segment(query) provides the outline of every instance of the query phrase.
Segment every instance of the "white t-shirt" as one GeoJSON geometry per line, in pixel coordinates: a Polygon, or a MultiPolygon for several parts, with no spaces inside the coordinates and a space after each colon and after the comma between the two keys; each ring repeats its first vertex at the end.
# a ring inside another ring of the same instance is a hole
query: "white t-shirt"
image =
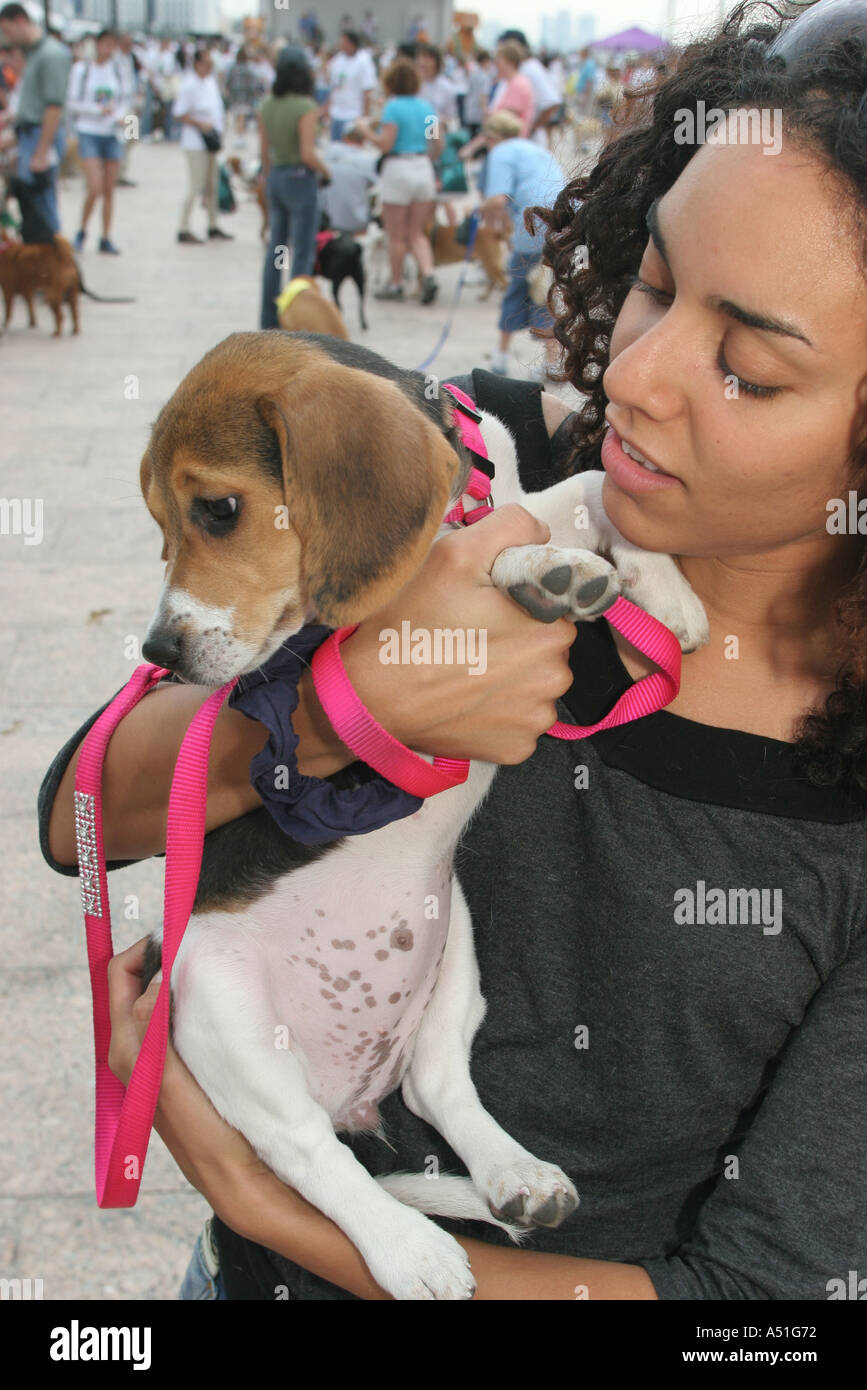
{"type": "MultiPolygon", "coordinates": [[[[539,59],[531,56],[520,65],[520,73],[528,79],[533,90],[534,106],[534,117],[544,110],[561,105],[561,95],[547,70],[539,59]]],[[[530,138],[544,148],[548,147],[548,131],[543,127],[536,130],[530,138]]]]}
{"type": "MultiPolygon", "coordinates": [[[[224,105],[216,78],[213,73],[203,79],[193,70],[185,73],[180,90],[173,104],[172,113],[176,119],[183,115],[188,115],[205,122],[222,133],[224,126],[224,105]]],[[[192,151],[206,150],[201,131],[185,122],[181,127],[180,147],[192,151]]]]}
{"type": "Polygon", "coordinates": [[[453,83],[442,71],[434,79],[420,84],[418,95],[432,105],[441,120],[447,121],[457,116],[457,91],[453,83]]]}
{"type": "Polygon", "coordinates": [[[357,120],[363,113],[365,92],[375,89],[377,82],[371,58],[364,50],[358,50],[355,54],[349,55],[341,51],[331,61],[329,66],[330,102],[330,116],[337,120],[357,120]]]}
{"type": "Polygon", "coordinates": [[[116,58],[101,64],[81,61],[74,64],[71,71],[68,88],[68,103],[75,127],[81,133],[97,135],[118,135],[120,123],[126,113],[123,74],[116,58]]]}

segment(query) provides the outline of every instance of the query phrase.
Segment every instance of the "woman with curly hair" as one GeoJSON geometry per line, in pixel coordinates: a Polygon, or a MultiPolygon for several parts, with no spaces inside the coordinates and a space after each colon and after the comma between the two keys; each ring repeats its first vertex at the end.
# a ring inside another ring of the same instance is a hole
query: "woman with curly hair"
{"type": "MultiPolygon", "coordinates": [[[[457,865],[471,909],[488,1012],[473,1049],[473,1077],[483,1103],[523,1146],[566,1169],[583,1199],[573,1218],[517,1250],[487,1227],[449,1225],[469,1255],[481,1299],[827,1299],[863,1257],[865,1154],[864,1006],[867,1001],[867,559],[857,502],[867,474],[864,383],[867,378],[867,15],[863,3],[823,0],[791,25],[766,5],[742,5],[658,87],[640,125],[620,129],[593,170],[570,183],[543,217],[555,280],[551,301],[571,380],[588,398],[571,421],[534,387],[475,372],[466,385],[513,427],[526,487],[602,463],[606,510],[634,544],[674,554],[708,613],[710,641],[684,659],[681,689],[669,709],[573,745],[539,737],[555,718],[595,721],[647,664],[605,625],[535,624],[490,588],[489,565],[499,547],[545,536],[515,508],[437,543],[419,574],[345,645],[360,697],[400,739],[424,751],[477,756],[506,764],[462,842],[457,865]],[[421,627],[487,626],[488,669],[473,691],[452,667],[381,667],[377,633],[409,615],[421,627]],[[856,524],[840,535],[838,498],[856,524]]],[[[169,1058],[157,1125],[186,1174],[209,1199],[226,1297],[382,1298],[349,1239],[266,1170],[239,1136],[225,1127],[174,1055],[169,1058]]],[[[107,853],[131,859],[161,849],[167,783],[182,725],[202,693],[179,688],[148,696],[121,728],[106,770],[107,853]]],[[[381,1108],[390,1149],[369,1133],[347,1141],[369,1170],[461,1171],[456,1153],[395,1094],[381,1108]]],[[[246,781],[246,758],[261,744],[234,719],[219,727],[210,825],[257,805],[246,781]]],[[[140,945],[121,957],[113,970],[114,1068],[128,1077],[153,992],[137,1003],[140,945]]],[[[75,872],[70,765],[80,732],[57,759],[43,792],[43,840],[54,867],[75,872]]],[[[322,777],[347,762],[301,679],[297,721],[303,770],[322,777]]],[[[461,1110],[455,1106],[449,1135],[460,1148],[461,1110]]]]}

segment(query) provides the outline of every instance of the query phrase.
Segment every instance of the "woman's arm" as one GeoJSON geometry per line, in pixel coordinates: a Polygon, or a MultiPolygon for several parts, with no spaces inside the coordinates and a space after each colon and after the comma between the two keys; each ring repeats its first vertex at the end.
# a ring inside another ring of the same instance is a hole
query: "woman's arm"
{"type": "MultiPolygon", "coordinates": [[[[435,544],[418,574],[384,609],[363,623],[341,649],[348,676],[371,713],[398,739],[421,752],[510,763],[523,761],[556,717],[555,701],[571,684],[567,653],[576,632],[572,623],[540,624],[491,585],[490,571],[497,554],[506,546],[545,542],[550,532],[519,506],[505,506],[477,526],[456,531],[435,544]],[[469,683],[458,666],[392,666],[381,663],[379,633],[409,617],[427,629],[473,626],[487,629],[487,670],[469,683]]],[[[168,799],[174,766],[186,726],[209,691],[190,685],[164,685],[147,694],[121,723],[109,744],[103,775],[105,853],[108,860],[143,858],[164,851],[168,799]]],[[[255,808],[261,801],[249,781],[249,761],[265,745],[267,730],[238,711],[224,707],[217,719],[210,757],[206,830],[210,830],[255,808]]],[[[322,712],[308,672],[299,681],[299,705],[291,723],[299,739],[298,768],[303,775],[324,778],[355,759],[339,740],[322,712]]],[[[49,849],[58,863],[72,865],[76,858],[73,799],[76,753],[66,770],[55,797],[49,827],[49,849]]]]}
{"type": "MultiPolygon", "coordinates": [[[[170,1045],[154,1125],[189,1182],[204,1196],[221,1220],[244,1238],[276,1251],[314,1274],[368,1301],[390,1298],[374,1281],[355,1246],[337,1225],[283,1183],[258,1158],[245,1139],[222,1120],[170,1045]]],[[[477,1284],[476,1300],[654,1299],[656,1295],[647,1273],[638,1266],[560,1256],[489,1245],[482,1241],[458,1237],[470,1257],[477,1284]]],[[[144,939],[114,958],[109,966],[111,1013],[110,1069],[127,1085],[160,987],[157,977],[143,995],[139,995],[144,939]]]]}
{"type": "Polygon", "coordinates": [[[330,171],[318,156],[315,142],[318,111],[314,109],[307,112],[299,118],[298,127],[299,150],[301,162],[326,178],[330,178],[330,171]]]}
{"type": "Polygon", "coordinates": [[[373,131],[366,118],[356,120],[355,124],[362,134],[383,153],[391,152],[397,138],[398,128],[396,123],[389,122],[381,124],[377,132],[373,131]]]}
{"type": "Polygon", "coordinates": [[[257,119],[260,148],[260,179],[267,179],[270,169],[270,153],[268,137],[261,114],[259,112],[257,119]]]}

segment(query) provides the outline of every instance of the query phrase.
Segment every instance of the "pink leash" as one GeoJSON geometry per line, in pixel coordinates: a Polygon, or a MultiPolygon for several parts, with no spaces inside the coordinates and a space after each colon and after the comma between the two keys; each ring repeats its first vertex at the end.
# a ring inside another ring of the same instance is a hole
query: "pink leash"
{"type": "Polygon", "coordinates": [[[198,882],[204,837],[208,757],[214,721],[235,681],[214,692],[194,715],[182,743],[174,773],[168,809],[162,978],[157,1000],[127,1089],[107,1066],[111,1032],[107,965],[114,954],[102,830],[101,775],[107,744],[120,721],[167,672],[150,664],[138,667],[130,681],[95,723],[83,744],[75,779],[75,823],[92,992],[96,1077],[95,1120],[95,1178],[99,1207],[131,1207],[137,1198],[164,1068],[169,1028],[170,980],[172,966],[192,909],[198,882]]]}
{"type": "MultiPolygon", "coordinates": [[[[131,1207],[137,1199],[163,1073],[168,1040],[171,970],[194,903],[200,871],[204,837],[209,749],[215,720],[235,681],[213,692],[194,715],[183,740],[173,776],[168,809],[161,987],[127,1088],[109,1070],[110,1023],[108,965],[114,954],[102,829],[101,773],[108,744],[119,722],[168,672],[144,663],[93,725],[82,747],[75,778],[75,825],[92,992],[96,1077],[95,1118],[95,1176],[99,1207],[131,1207]]],[[[431,765],[396,740],[374,720],[349,683],[340,654],[340,645],[355,629],[356,625],[338,629],[315,652],[311,664],[315,688],[326,714],[341,739],[354,754],[401,788],[423,799],[467,780],[469,761],[437,757],[431,765]]],[[[672,701],[680,686],[681,650],[674,635],[655,619],[620,596],[603,616],[661,669],[631,685],[604,719],[589,727],[556,722],[547,733],[560,739],[578,739],[652,713],[672,701]]],[[[490,514],[490,477],[474,467],[467,492],[484,503],[464,515],[462,501],[446,518],[468,522],[490,514]]],[[[464,440],[483,461],[487,453],[476,422],[462,419],[464,440]]],[[[478,418],[470,399],[451,386],[452,393],[478,418]]]]}

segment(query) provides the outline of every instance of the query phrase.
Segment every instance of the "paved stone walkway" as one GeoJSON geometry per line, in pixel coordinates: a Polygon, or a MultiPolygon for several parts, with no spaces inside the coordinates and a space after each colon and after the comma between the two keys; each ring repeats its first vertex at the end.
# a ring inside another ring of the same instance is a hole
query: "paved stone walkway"
{"type": "MultiPolygon", "coordinates": [[[[89,987],[77,881],[52,874],[39,855],[34,817],[37,787],[52,757],[85,718],[132,674],[127,639],[144,635],[161,582],[160,541],[139,494],[138,469],[150,424],[182,377],[204,352],[232,331],[257,328],[262,255],[257,204],[240,191],[238,212],[221,220],[235,241],[182,247],[174,239],[186,179],[183,157],[177,146],[137,146],[129,170],[138,187],[118,190],[114,238],[124,253],[115,260],[86,249],[80,258],[86,283],[99,293],[135,296],[131,306],[81,302],[82,334],[54,340],[51,312],[40,306],[38,329],[29,330],[22,301],[0,346],[2,494],[6,499],[29,499],[42,507],[42,537],[0,534],[3,580],[0,619],[2,810],[7,874],[0,934],[4,966],[0,979],[0,1082],[5,1135],[0,1151],[0,1277],[42,1278],[45,1299],[173,1299],[207,1209],[154,1135],[138,1206],[126,1212],[99,1211],[92,1176],[93,1071],[89,987]]],[[[434,345],[447,318],[460,267],[440,270],[440,301],[426,309],[416,303],[368,305],[369,333],[358,338],[403,366],[415,366],[434,345]]],[[[484,364],[496,343],[497,295],[480,304],[478,286],[464,288],[455,327],[432,369],[439,376],[484,364]]],[[[162,861],[149,862],[111,876],[119,949],[147,933],[161,912],[162,861]]],[[[83,189],[72,179],[61,188],[62,226],[71,239],[77,227],[83,189]]],[[[541,351],[526,334],[515,337],[514,376],[541,351]]],[[[345,312],[351,333],[358,327],[353,285],[345,284],[345,312]]],[[[13,507],[3,531],[17,530],[13,507]]]]}

